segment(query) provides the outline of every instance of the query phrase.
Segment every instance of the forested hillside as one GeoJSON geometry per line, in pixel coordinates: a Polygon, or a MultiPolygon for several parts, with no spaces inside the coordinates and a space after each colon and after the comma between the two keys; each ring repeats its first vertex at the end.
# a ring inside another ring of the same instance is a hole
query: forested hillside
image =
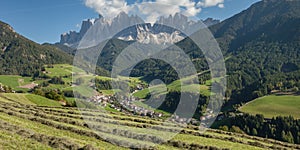
{"type": "Polygon", "coordinates": [[[219,24],[212,27],[211,30],[215,36],[219,43],[221,48],[226,56],[233,56],[226,62],[227,70],[229,75],[228,80],[228,89],[227,96],[238,102],[252,100],[258,97],[271,93],[271,91],[277,90],[282,91],[293,90],[297,91],[300,86],[299,79],[300,81],[299,69],[300,63],[299,59],[300,53],[300,9],[299,11],[300,1],[296,0],[265,0],[255,4],[248,9],[219,24]]]}
{"type": "Polygon", "coordinates": [[[1,57],[0,62],[0,74],[19,75],[25,76],[29,76],[33,75],[36,71],[41,70],[42,66],[46,64],[67,63],[72,63],[72,56],[63,52],[59,49],[55,47],[47,45],[40,45],[34,42],[29,40],[15,32],[12,27],[5,23],[0,22],[0,49],[1,49],[0,53],[1,57]]]}

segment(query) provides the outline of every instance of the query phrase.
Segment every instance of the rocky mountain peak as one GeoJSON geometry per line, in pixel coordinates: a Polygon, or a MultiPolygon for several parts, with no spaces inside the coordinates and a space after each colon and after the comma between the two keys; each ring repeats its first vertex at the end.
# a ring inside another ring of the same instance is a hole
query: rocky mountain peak
{"type": "MultiPolygon", "coordinates": [[[[185,38],[184,34],[178,31],[188,31],[193,29],[197,26],[203,26],[203,24],[198,21],[189,20],[189,18],[179,13],[165,17],[160,17],[157,22],[153,25],[149,24],[145,24],[142,18],[141,18],[136,15],[132,15],[130,16],[124,12],[122,12],[113,19],[107,19],[99,14],[99,17],[95,19],[88,19],[83,21],[80,31],[76,32],[72,31],[61,35],[61,39],[60,43],[74,48],[78,45],[80,41],[90,28],[97,24],[97,29],[93,29],[95,33],[103,35],[105,37],[109,37],[116,34],[120,36],[114,38],[116,38],[127,41],[135,41],[142,42],[159,44],[166,43],[174,43],[179,41],[185,38]],[[170,29],[170,27],[177,29],[177,30],[170,29]],[[123,29],[126,27],[131,27],[128,29],[123,29]],[[138,26],[132,26],[136,24],[138,26]]],[[[210,18],[206,20],[203,22],[208,26],[210,26],[220,22],[210,18]]]]}

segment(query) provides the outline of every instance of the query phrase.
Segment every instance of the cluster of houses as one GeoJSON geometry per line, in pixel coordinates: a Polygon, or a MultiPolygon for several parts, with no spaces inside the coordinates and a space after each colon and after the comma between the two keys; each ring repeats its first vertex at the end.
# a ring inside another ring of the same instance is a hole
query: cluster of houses
{"type": "Polygon", "coordinates": [[[89,101],[95,104],[100,106],[105,107],[109,104],[113,103],[114,99],[113,101],[113,96],[102,95],[98,94],[99,95],[96,95],[90,98],[89,101]]]}
{"type": "MultiPolygon", "coordinates": [[[[104,107],[108,106],[115,110],[120,111],[129,112],[136,115],[152,117],[153,118],[158,118],[163,117],[163,114],[162,113],[158,113],[152,110],[136,105],[135,102],[140,100],[132,96],[118,96],[118,100],[115,95],[109,95],[111,96],[99,94],[90,98],[89,101],[97,105],[104,107]]],[[[137,85],[133,92],[134,93],[144,89],[145,88],[141,85],[137,85]]]]}
{"type": "MultiPolygon", "coordinates": [[[[153,118],[159,118],[163,117],[163,114],[162,113],[158,113],[152,110],[139,106],[138,106],[134,103],[140,100],[138,99],[133,96],[119,96],[117,100],[116,96],[111,95],[107,95],[97,94],[89,99],[89,101],[97,105],[104,107],[108,106],[118,111],[126,111],[136,115],[152,117],[153,118]]],[[[136,91],[141,90],[144,88],[140,85],[139,84],[134,92],[138,92],[136,91]]]]}
{"type": "Polygon", "coordinates": [[[121,97],[121,99],[120,104],[125,108],[133,113],[133,114],[142,116],[146,116],[154,118],[159,118],[163,116],[163,114],[162,113],[158,113],[152,110],[150,110],[140,106],[137,106],[137,105],[133,103],[140,100],[135,98],[136,97],[131,96],[129,97],[121,97]]]}

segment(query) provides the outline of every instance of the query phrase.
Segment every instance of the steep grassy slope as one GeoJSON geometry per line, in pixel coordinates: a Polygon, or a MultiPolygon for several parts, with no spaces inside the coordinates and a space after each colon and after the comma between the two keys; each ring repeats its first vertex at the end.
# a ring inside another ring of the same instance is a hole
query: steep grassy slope
{"type": "Polygon", "coordinates": [[[14,102],[18,102],[29,105],[43,106],[54,107],[61,107],[61,104],[59,102],[52,100],[48,99],[44,97],[32,94],[24,94],[6,93],[1,93],[0,96],[3,100],[8,100],[14,102]]]}
{"type": "MultiPolygon", "coordinates": [[[[155,140],[162,140],[165,134],[176,130],[176,125],[171,123],[161,125],[161,120],[154,120],[149,118],[145,118],[129,116],[121,113],[113,113],[105,114],[101,111],[89,110],[82,110],[85,114],[94,125],[98,126],[99,134],[95,134],[91,129],[87,127],[84,121],[79,110],[75,108],[63,108],[39,107],[32,105],[25,106],[22,102],[17,100],[7,104],[8,100],[3,101],[0,98],[0,126],[1,140],[0,138],[1,148],[8,149],[14,149],[18,146],[24,146],[21,148],[28,149],[77,149],[81,148],[88,149],[126,149],[110,143],[121,144],[126,147],[132,145],[145,148],[155,140]],[[144,139],[142,142],[138,139],[144,139]],[[148,137],[152,134],[152,138],[148,137]],[[135,136],[138,134],[142,136],[135,136]]],[[[181,133],[176,135],[173,139],[166,141],[164,144],[153,146],[157,149],[221,149],[246,149],[244,150],[261,149],[289,148],[299,149],[300,145],[294,145],[272,140],[253,137],[241,134],[230,133],[217,130],[209,130],[204,133],[199,133],[196,127],[191,127],[184,129],[181,133]]]]}

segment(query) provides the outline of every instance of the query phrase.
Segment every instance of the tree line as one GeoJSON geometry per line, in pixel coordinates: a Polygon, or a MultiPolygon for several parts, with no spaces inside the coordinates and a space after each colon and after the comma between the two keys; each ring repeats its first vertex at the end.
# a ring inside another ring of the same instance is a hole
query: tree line
{"type": "Polygon", "coordinates": [[[219,128],[226,131],[230,131],[234,132],[245,133],[250,135],[257,136],[265,138],[269,138],[296,144],[300,144],[300,120],[296,119],[291,116],[287,117],[274,117],[271,119],[265,119],[263,115],[255,115],[245,114],[243,115],[238,115],[234,117],[232,117],[228,120],[228,124],[219,127],[219,128]]]}

